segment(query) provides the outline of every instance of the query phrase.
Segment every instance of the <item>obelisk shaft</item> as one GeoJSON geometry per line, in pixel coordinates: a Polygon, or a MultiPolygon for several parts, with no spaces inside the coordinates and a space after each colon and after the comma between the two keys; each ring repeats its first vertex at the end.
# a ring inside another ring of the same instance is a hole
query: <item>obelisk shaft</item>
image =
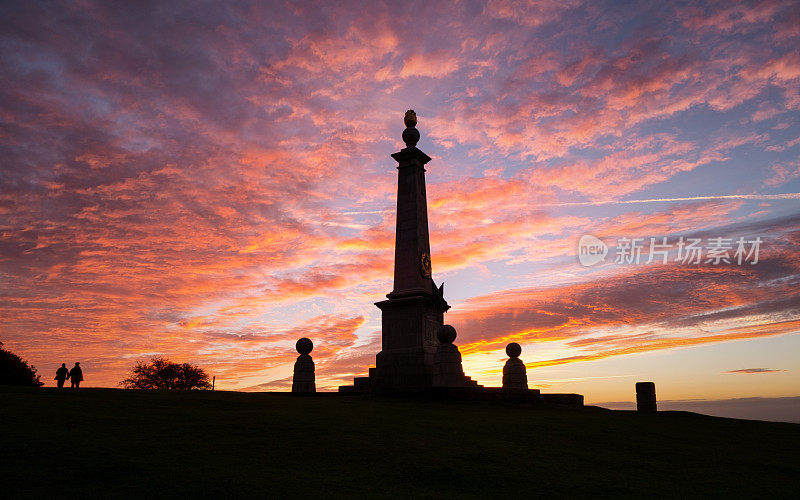
{"type": "Polygon", "coordinates": [[[394,273],[394,289],[387,297],[391,298],[418,295],[431,295],[433,287],[430,265],[430,250],[424,165],[431,159],[416,147],[408,147],[391,156],[398,162],[398,180],[396,234],[394,273]]]}

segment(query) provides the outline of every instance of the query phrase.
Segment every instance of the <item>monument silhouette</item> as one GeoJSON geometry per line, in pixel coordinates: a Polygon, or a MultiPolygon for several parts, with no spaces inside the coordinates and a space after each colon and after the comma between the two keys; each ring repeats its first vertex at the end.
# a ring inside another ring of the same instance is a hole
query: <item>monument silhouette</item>
{"type": "MultiPolygon", "coordinates": [[[[416,146],[421,134],[416,130],[417,118],[413,109],[405,113],[404,120],[406,127],[401,136],[407,147],[391,155],[397,162],[398,178],[394,272],[394,287],[385,300],[375,303],[382,313],[382,350],[376,355],[376,367],[369,370],[369,376],[356,378],[353,386],[340,386],[340,392],[380,389],[417,390],[434,386],[435,360],[439,343],[437,333],[444,324],[444,314],[450,307],[443,297],[443,284],[437,287],[432,278],[425,179],[425,165],[432,159],[416,146]]],[[[465,376],[456,385],[476,384],[465,376]]]]}
{"type": "MultiPolygon", "coordinates": [[[[454,343],[457,333],[453,327],[444,323],[444,315],[450,308],[444,297],[444,284],[437,286],[432,276],[425,178],[426,166],[432,159],[416,146],[421,136],[416,128],[417,116],[413,110],[408,110],[404,116],[405,129],[401,135],[406,147],[390,156],[397,162],[398,179],[393,290],[386,295],[387,299],[376,303],[382,314],[381,350],[376,356],[375,368],[370,368],[366,377],[355,377],[353,385],[339,387],[340,393],[367,393],[426,392],[447,396],[462,396],[492,399],[505,397],[508,388],[485,388],[463,373],[461,355],[454,343]]],[[[516,398],[582,406],[583,396],[575,394],[543,395],[536,389],[528,389],[523,365],[521,369],[515,365],[513,378],[516,398]]],[[[521,360],[515,358],[512,364],[522,364],[521,360]]]]}

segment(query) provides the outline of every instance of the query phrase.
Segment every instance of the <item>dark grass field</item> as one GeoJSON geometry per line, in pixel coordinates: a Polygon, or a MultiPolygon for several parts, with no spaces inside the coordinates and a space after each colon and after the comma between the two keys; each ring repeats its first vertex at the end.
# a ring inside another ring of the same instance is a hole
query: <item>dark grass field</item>
{"type": "Polygon", "coordinates": [[[234,497],[484,497],[579,496],[800,498],[800,425],[726,419],[679,412],[650,415],[587,408],[583,411],[537,409],[485,403],[373,399],[335,396],[296,397],[286,394],[215,392],[142,392],[107,389],[54,390],[0,387],[0,497],[104,498],[113,497],[229,498],[234,497]]]}

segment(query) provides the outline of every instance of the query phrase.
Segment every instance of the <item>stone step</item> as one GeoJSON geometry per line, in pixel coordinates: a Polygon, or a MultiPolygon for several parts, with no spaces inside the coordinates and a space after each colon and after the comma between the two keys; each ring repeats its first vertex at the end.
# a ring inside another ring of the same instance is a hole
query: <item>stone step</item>
{"type": "Polygon", "coordinates": [[[370,390],[373,388],[373,379],[370,377],[356,377],[353,384],[355,391],[359,391],[370,390]]]}
{"type": "Polygon", "coordinates": [[[476,382],[478,381],[472,380],[470,376],[465,376],[465,386],[470,387],[483,387],[476,382]]]}

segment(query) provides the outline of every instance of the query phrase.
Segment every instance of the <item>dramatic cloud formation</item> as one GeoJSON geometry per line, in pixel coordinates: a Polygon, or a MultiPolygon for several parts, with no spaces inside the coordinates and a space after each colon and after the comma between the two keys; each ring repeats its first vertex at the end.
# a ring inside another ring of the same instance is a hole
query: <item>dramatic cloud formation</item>
{"type": "Polygon", "coordinates": [[[115,386],[135,361],[157,354],[202,365],[217,377],[217,387],[281,390],[287,386],[298,336],[313,338],[319,388],[332,388],[367,370],[380,346],[380,316],[373,304],[391,289],[396,172],[389,154],[401,148],[402,112],[413,107],[420,116],[421,148],[434,158],[427,171],[434,278],[444,281],[466,366],[483,383],[498,383],[505,342],[521,342],[529,368],[564,365],[687,346],[800,333],[800,11],[792,1],[621,4],[611,1],[488,2],[241,2],[209,5],[192,2],[5,2],[0,14],[0,340],[44,371],[80,359],[89,385],[115,386]],[[681,238],[700,238],[706,247],[713,238],[739,239],[762,239],[758,262],[681,264],[673,246],[667,262],[646,262],[651,237],[675,243],[681,238]],[[611,246],[606,263],[587,269],[578,264],[575,248],[581,235],[592,234],[611,246]],[[645,246],[641,263],[615,263],[623,238],[642,238],[645,246]]]}

